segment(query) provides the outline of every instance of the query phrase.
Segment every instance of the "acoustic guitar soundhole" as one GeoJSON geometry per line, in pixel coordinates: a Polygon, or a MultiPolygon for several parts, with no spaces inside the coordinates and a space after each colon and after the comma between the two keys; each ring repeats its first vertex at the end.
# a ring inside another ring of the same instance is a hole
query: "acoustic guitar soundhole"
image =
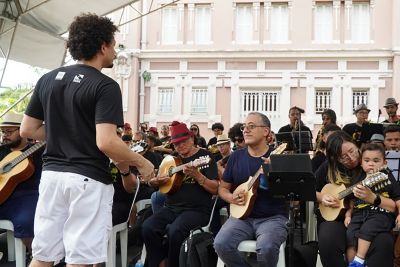
{"type": "Polygon", "coordinates": [[[13,167],[12,163],[10,162],[2,166],[0,170],[0,174],[6,173],[10,171],[11,171],[11,170],[13,167]]]}

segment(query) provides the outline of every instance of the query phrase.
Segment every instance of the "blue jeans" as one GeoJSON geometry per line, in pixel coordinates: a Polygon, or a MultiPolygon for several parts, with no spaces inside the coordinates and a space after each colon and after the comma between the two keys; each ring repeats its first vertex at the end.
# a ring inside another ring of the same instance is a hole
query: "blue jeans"
{"type": "Polygon", "coordinates": [[[257,260],[260,266],[276,266],[279,258],[279,250],[282,243],[286,240],[288,231],[287,224],[287,218],[281,215],[277,215],[266,218],[249,218],[242,220],[230,217],[222,227],[215,239],[214,243],[214,247],[218,255],[228,267],[238,267],[249,266],[241,254],[237,249],[240,242],[246,240],[256,240],[256,246],[257,260]]]}
{"type": "Polygon", "coordinates": [[[161,191],[156,191],[151,194],[151,204],[153,213],[154,213],[163,207],[166,199],[166,195],[160,192],[161,191]]]}

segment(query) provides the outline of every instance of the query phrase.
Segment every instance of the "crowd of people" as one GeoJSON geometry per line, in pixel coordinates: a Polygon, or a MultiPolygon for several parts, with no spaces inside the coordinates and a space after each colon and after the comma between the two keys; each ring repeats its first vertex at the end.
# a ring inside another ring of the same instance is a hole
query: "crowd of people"
{"type": "MultiPolygon", "coordinates": [[[[207,142],[200,134],[200,126],[176,121],[161,126],[160,130],[142,123],[137,131],[123,121],[121,92],[117,82],[100,72],[103,68],[112,67],[115,54],[114,32],[118,29],[108,18],[87,14],[77,17],[70,26],[67,47],[77,64],[56,69],[43,76],[38,82],[24,116],[11,112],[5,115],[0,125],[2,144],[0,148],[0,160],[12,160],[11,156],[28,150],[38,141],[45,142],[45,147],[33,152],[30,164],[34,166],[25,181],[21,181],[13,187],[10,194],[0,205],[0,219],[12,220],[15,237],[22,239],[32,256],[30,267],[50,266],[63,258],[68,266],[99,265],[107,261],[107,242],[111,227],[125,221],[131,216],[130,211],[138,176],[141,183],[137,200],[151,198],[153,213],[142,225],[140,234],[147,250],[147,263],[149,267],[179,266],[180,246],[192,229],[207,225],[216,196],[216,210],[228,205],[245,206],[248,199],[248,191],[235,189],[259,171],[262,166],[270,163],[269,156],[277,146],[280,134],[300,131],[307,132],[312,139],[311,130],[300,120],[304,109],[294,106],[288,112],[289,124],[280,128],[276,135],[272,132],[269,117],[259,112],[250,112],[243,123],[236,123],[224,134],[225,126],[218,122],[211,126],[214,136],[207,142]],[[175,192],[162,193],[161,188],[171,182],[171,173],[160,171],[167,159],[178,159],[183,164],[182,177],[175,192]],[[190,164],[200,158],[210,158],[205,167],[199,168],[190,164]]],[[[327,184],[344,185],[352,190],[344,202],[345,214],[333,220],[325,220],[318,211],[318,239],[320,256],[323,267],[399,266],[400,256],[400,242],[395,241],[391,232],[394,226],[399,223],[400,193],[398,177],[393,176],[386,162],[387,151],[400,151],[400,118],[397,114],[398,102],[393,98],[388,98],[384,104],[388,117],[381,126],[373,126],[368,121],[369,109],[365,103],[355,107],[356,122],[339,127],[335,112],[329,109],[322,113],[322,127],[318,133],[312,159],[312,167],[316,180],[316,199],[320,205],[334,209],[340,208],[342,200],[335,194],[323,191],[327,184]],[[389,181],[375,190],[360,183],[378,172],[384,173],[389,181]]],[[[260,266],[277,266],[280,245],[287,240],[288,203],[283,199],[273,197],[268,181],[268,173],[261,173],[255,185],[256,197],[251,209],[244,218],[231,217],[222,225],[217,211],[211,219],[211,230],[215,237],[214,244],[215,251],[226,266],[248,266],[245,257],[238,250],[238,245],[245,240],[256,240],[257,260],[260,266]]],[[[296,152],[308,152],[306,147],[296,152]]]]}

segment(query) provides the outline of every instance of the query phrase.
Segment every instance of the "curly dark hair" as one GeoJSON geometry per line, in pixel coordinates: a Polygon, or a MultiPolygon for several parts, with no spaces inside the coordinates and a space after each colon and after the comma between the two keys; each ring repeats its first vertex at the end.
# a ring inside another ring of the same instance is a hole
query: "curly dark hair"
{"type": "Polygon", "coordinates": [[[87,13],[76,17],[69,27],[69,36],[66,45],[71,55],[74,60],[89,60],[93,58],[101,48],[102,44],[110,45],[114,38],[114,34],[118,29],[108,17],[101,17],[95,14],[87,13]]]}
{"type": "Polygon", "coordinates": [[[243,138],[243,132],[241,130],[241,126],[244,124],[242,123],[236,123],[229,129],[228,136],[232,142],[235,142],[235,137],[238,137],[243,138]]]}

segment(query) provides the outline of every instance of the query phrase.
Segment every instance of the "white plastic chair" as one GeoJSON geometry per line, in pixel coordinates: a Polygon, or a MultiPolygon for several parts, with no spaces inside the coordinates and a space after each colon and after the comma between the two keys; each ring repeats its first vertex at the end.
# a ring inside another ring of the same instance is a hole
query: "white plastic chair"
{"type": "MultiPolygon", "coordinates": [[[[254,240],[244,240],[246,241],[242,241],[238,246],[238,250],[242,252],[256,253],[256,241],[254,240]]],[[[277,265],[277,267],[286,267],[285,258],[285,250],[286,242],[285,242],[281,244],[279,254],[279,259],[277,265]]],[[[217,267],[223,267],[224,265],[223,261],[219,258],[218,257],[217,267]]]]}
{"type": "Polygon", "coordinates": [[[7,230],[7,235],[8,257],[8,261],[16,261],[16,267],[25,267],[26,265],[26,248],[24,244],[20,238],[15,238],[14,235],[14,227],[12,222],[8,220],[0,220],[0,229],[4,229],[7,230]]]}
{"type": "MultiPolygon", "coordinates": [[[[138,201],[136,204],[136,210],[138,214],[141,210],[142,210],[149,206],[151,206],[151,199],[145,199],[138,201]]],[[[143,245],[140,259],[142,263],[144,263],[146,258],[146,249],[144,243],[143,245]]]]}
{"type": "Polygon", "coordinates": [[[134,206],[135,206],[135,202],[140,186],[140,182],[139,178],[136,178],[136,190],[127,220],[124,222],[113,226],[110,238],[108,244],[108,258],[106,263],[106,267],[116,267],[116,251],[117,233],[119,233],[120,240],[121,260],[121,267],[127,267],[127,257],[128,235],[128,227],[130,215],[134,206]]]}

